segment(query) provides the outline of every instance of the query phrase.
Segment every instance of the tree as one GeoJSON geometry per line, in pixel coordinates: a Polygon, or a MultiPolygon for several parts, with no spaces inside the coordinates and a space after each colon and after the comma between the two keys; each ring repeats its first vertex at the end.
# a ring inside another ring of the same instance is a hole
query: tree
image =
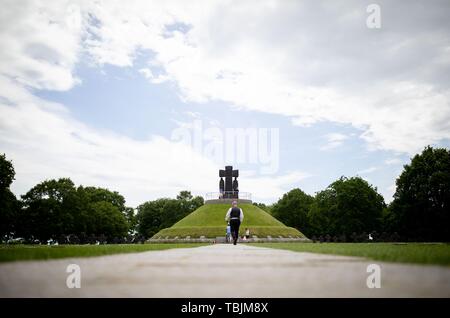
{"type": "Polygon", "coordinates": [[[29,238],[37,238],[42,241],[59,236],[65,233],[71,233],[74,227],[74,223],[76,219],[73,212],[72,214],[73,204],[76,200],[76,190],[72,181],[66,178],[62,178],[57,180],[47,180],[35,186],[22,196],[23,209],[20,214],[19,219],[20,226],[19,229],[20,235],[29,238]]]}
{"type": "Polygon", "coordinates": [[[128,223],[129,227],[129,233],[132,234],[133,234],[136,229],[137,224],[137,220],[134,209],[130,207],[126,207],[124,213],[128,223]]]}
{"type": "Polygon", "coordinates": [[[189,203],[190,203],[188,207],[189,213],[194,211],[200,207],[200,206],[204,205],[204,201],[203,197],[199,196],[195,196],[189,203]]]}
{"type": "Polygon", "coordinates": [[[184,205],[189,212],[189,213],[194,211],[205,203],[203,197],[199,196],[193,197],[193,196],[190,191],[179,191],[181,192],[177,195],[176,199],[184,205]]]}
{"type": "Polygon", "coordinates": [[[253,202],[252,204],[269,213],[271,213],[271,210],[272,206],[267,206],[267,205],[263,203],[253,202]]]}
{"type": "Polygon", "coordinates": [[[398,230],[400,235],[409,240],[444,241],[450,241],[450,229],[448,225],[450,224],[450,150],[442,148],[433,148],[429,146],[424,149],[422,153],[415,155],[412,159],[410,164],[404,166],[404,170],[396,181],[397,186],[393,201],[391,205],[391,215],[389,215],[391,221],[398,230]]]}
{"type": "Polygon", "coordinates": [[[183,200],[179,200],[167,199],[162,208],[162,217],[161,228],[166,228],[170,227],[180,220],[186,216],[191,212],[192,212],[183,200]]]}
{"type": "Polygon", "coordinates": [[[92,222],[92,227],[90,232],[88,233],[96,236],[105,235],[108,241],[112,241],[116,238],[123,238],[126,236],[128,229],[128,224],[125,216],[116,206],[109,202],[105,201],[99,201],[97,202],[93,202],[89,204],[89,217],[92,222]]]}
{"type": "Polygon", "coordinates": [[[185,200],[179,200],[164,198],[153,201],[149,201],[137,207],[137,211],[138,226],[137,228],[139,234],[147,238],[152,236],[162,229],[171,226],[183,218],[191,212],[185,200]]]}
{"type": "Polygon", "coordinates": [[[22,196],[23,208],[19,216],[20,234],[26,238],[45,241],[51,238],[58,239],[70,235],[74,235],[80,238],[82,242],[86,240],[91,242],[93,237],[104,236],[111,242],[115,238],[123,238],[126,234],[129,227],[126,216],[127,210],[124,198],[119,193],[100,188],[79,186],[77,189],[69,178],[61,178],[57,180],[47,180],[35,186],[22,196]]]}
{"type": "Polygon", "coordinates": [[[110,242],[114,238],[123,237],[122,232],[114,230],[112,226],[106,227],[99,223],[101,219],[92,219],[89,213],[92,213],[92,207],[101,208],[101,212],[109,211],[109,220],[114,220],[118,222],[115,226],[122,229],[124,226],[129,230],[134,230],[135,224],[134,209],[125,206],[125,199],[121,194],[116,191],[112,191],[108,189],[90,186],[88,187],[79,186],[77,190],[80,200],[82,206],[84,211],[90,211],[86,216],[91,220],[85,232],[94,235],[105,235],[110,242]],[[89,225],[94,225],[97,230],[92,230],[89,225]],[[115,209],[107,208],[108,205],[102,203],[107,203],[115,209]],[[116,214],[117,210],[121,215],[119,218],[116,214]],[[103,228],[103,232],[98,230],[103,228]],[[125,220],[125,224],[123,224],[123,220],[125,220]]]}
{"type": "Polygon", "coordinates": [[[181,192],[177,195],[176,199],[179,200],[184,200],[188,201],[193,199],[193,197],[190,191],[186,191],[187,190],[183,191],[179,191],[181,192]]]}
{"type": "Polygon", "coordinates": [[[271,210],[271,214],[286,225],[296,228],[301,231],[305,231],[305,235],[308,228],[308,217],[307,217],[310,206],[313,202],[314,198],[301,190],[297,188],[292,190],[285,194],[283,196],[278,202],[274,204],[271,210]]]}
{"type": "Polygon", "coordinates": [[[75,232],[77,222],[80,222],[80,217],[77,213],[78,201],[76,189],[73,182],[67,178],[61,178],[57,180],[47,180],[35,186],[22,196],[23,209],[20,214],[20,235],[29,238],[36,238],[42,241],[57,237],[63,234],[71,233],[75,232]]]}
{"type": "Polygon", "coordinates": [[[167,199],[157,199],[159,200],[149,201],[142,204],[137,207],[137,216],[136,216],[138,223],[137,229],[138,233],[146,238],[150,237],[157,233],[161,229],[163,209],[162,209],[167,199]]]}
{"type": "Polygon", "coordinates": [[[5,154],[0,155],[0,241],[7,235],[11,233],[16,231],[15,225],[18,211],[19,211],[20,205],[14,194],[11,192],[10,187],[14,179],[15,175],[15,171],[12,162],[7,160],[5,154]]]}
{"type": "Polygon", "coordinates": [[[136,218],[138,223],[137,228],[137,232],[144,237],[147,238],[151,237],[163,228],[166,228],[171,226],[204,204],[204,199],[199,196],[193,197],[190,191],[181,191],[177,196],[177,200],[173,199],[164,198],[146,202],[138,206],[136,218]]]}
{"type": "Polygon", "coordinates": [[[3,155],[0,155],[0,188],[1,190],[9,188],[13,181],[15,177],[15,171],[12,162],[7,160],[5,154],[1,154],[3,155]]]}
{"type": "Polygon", "coordinates": [[[86,187],[80,186],[78,189],[79,192],[84,192],[86,196],[85,199],[89,202],[102,202],[102,201],[111,203],[114,206],[120,211],[125,213],[126,209],[125,204],[125,198],[116,191],[111,191],[107,189],[98,187],[86,187]]]}
{"type": "Polygon", "coordinates": [[[379,231],[381,226],[382,212],[386,205],[382,196],[378,193],[376,188],[372,187],[368,182],[359,177],[348,178],[342,177],[334,182],[326,189],[317,193],[315,200],[311,207],[309,214],[309,227],[307,234],[324,235],[328,234],[334,236],[344,235],[349,238],[354,232],[360,234],[365,232],[369,233],[375,231],[379,231]]]}

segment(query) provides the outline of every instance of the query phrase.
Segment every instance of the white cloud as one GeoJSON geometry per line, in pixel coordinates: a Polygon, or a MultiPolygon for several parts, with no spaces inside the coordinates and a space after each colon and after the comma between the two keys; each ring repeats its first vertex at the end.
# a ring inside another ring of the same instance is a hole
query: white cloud
{"type": "Polygon", "coordinates": [[[331,134],[327,134],[325,137],[327,140],[327,144],[324,145],[319,148],[319,149],[324,151],[333,149],[338,147],[342,145],[345,140],[348,139],[348,136],[340,133],[329,133],[331,134]]]}
{"type": "Polygon", "coordinates": [[[160,84],[170,79],[168,77],[164,75],[160,75],[156,76],[152,73],[151,69],[147,68],[143,68],[139,70],[139,73],[143,74],[145,78],[147,78],[151,83],[156,84],[160,84]]]}
{"type": "Polygon", "coordinates": [[[134,51],[141,49],[150,50],[155,53],[148,66],[163,71],[163,80],[170,80],[177,84],[185,100],[199,102],[219,100],[247,109],[289,116],[294,124],[309,125],[322,121],[350,124],[364,132],[361,137],[368,142],[371,149],[384,149],[413,154],[424,146],[450,137],[450,94],[447,75],[450,65],[447,32],[450,24],[438,19],[449,15],[450,7],[443,2],[431,2],[425,11],[416,3],[400,4],[382,1],[384,26],[379,33],[365,27],[366,12],[364,5],[357,1],[325,6],[316,1],[291,2],[280,5],[273,1],[223,2],[209,1],[186,5],[182,2],[170,2],[146,8],[148,2],[133,2],[125,7],[109,1],[88,9],[102,22],[91,30],[98,38],[87,43],[87,49],[99,62],[120,65],[132,65],[134,51]],[[166,26],[175,23],[192,26],[185,32],[175,31],[167,38],[166,26]],[[408,17],[404,19],[403,10],[408,10],[408,17]],[[422,23],[416,23],[418,16],[422,23]],[[436,19],[445,24],[435,23],[436,19]]]}
{"type": "MultiPolygon", "coordinates": [[[[218,186],[217,165],[210,160],[197,153],[190,147],[169,140],[160,136],[153,136],[147,140],[138,141],[107,131],[100,131],[74,120],[62,105],[46,102],[33,96],[23,89],[16,87],[15,95],[9,98],[9,103],[0,102],[0,142],[2,149],[13,161],[17,175],[12,187],[16,193],[23,194],[37,183],[49,178],[70,177],[78,184],[101,186],[116,190],[125,195],[128,203],[134,206],[147,200],[168,195],[174,196],[179,190],[188,189],[203,196],[207,191],[216,191],[218,186]]],[[[258,199],[267,200],[283,192],[287,184],[301,180],[304,174],[294,172],[271,180],[255,176],[247,178],[240,189],[258,192],[258,199]]],[[[13,84],[3,78],[0,82],[3,88],[13,84]]]]}
{"type": "Polygon", "coordinates": [[[402,164],[402,160],[401,160],[398,158],[391,158],[386,160],[383,162],[387,165],[398,165],[402,164]]]}
{"type": "Polygon", "coordinates": [[[405,4],[381,1],[384,27],[377,31],[366,29],[365,20],[367,15],[364,4],[359,1],[349,1],[344,4],[324,5],[319,1],[304,1],[279,4],[273,1],[196,1],[192,2],[180,1],[151,2],[147,1],[67,1],[52,4],[10,1],[3,5],[5,11],[1,17],[0,73],[35,88],[66,90],[78,83],[72,69],[83,51],[99,64],[109,63],[119,66],[131,66],[139,51],[152,52],[152,57],[141,71],[153,83],[171,81],[178,85],[183,100],[199,102],[221,100],[241,108],[288,116],[294,124],[309,125],[323,121],[350,124],[364,132],[361,136],[372,149],[383,149],[412,154],[418,152],[426,145],[450,138],[450,94],[448,73],[450,69],[448,34],[450,7],[447,2],[433,1],[424,10],[418,1],[405,4]]]}
{"type": "Polygon", "coordinates": [[[0,75],[15,79],[16,81],[32,88],[54,90],[68,90],[79,81],[72,73],[74,66],[78,59],[81,48],[81,39],[84,27],[81,11],[79,6],[68,1],[58,1],[58,5],[50,7],[44,2],[18,1],[8,0],[2,2],[2,12],[0,16],[0,75]]]}
{"type": "Polygon", "coordinates": [[[251,177],[247,176],[240,181],[240,188],[242,185],[242,189],[251,189],[252,195],[253,200],[257,202],[262,202],[270,203],[275,201],[280,198],[283,194],[289,191],[294,187],[299,187],[298,183],[307,178],[312,176],[307,173],[296,171],[294,171],[287,174],[279,176],[263,177],[251,177]]]}
{"type": "Polygon", "coordinates": [[[394,195],[396,190],[396,186],[395,184],[391,184],[390,186],[386,188],[386,193],[384,195],[386,202],[389,203],[393,200],[393,195],[394,195]]]}
{"type": "Polygon", "coordinates": [[[357,175],[364,175],[372,173],[380,169],[377,167],[369,167],[369,168],[361,170],[357,172],[357,175]]]}

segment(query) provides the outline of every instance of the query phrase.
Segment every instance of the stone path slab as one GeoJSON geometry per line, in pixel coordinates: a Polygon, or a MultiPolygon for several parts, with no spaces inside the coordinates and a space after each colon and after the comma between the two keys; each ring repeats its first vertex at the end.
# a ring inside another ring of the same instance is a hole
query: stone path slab
{"type": "Polygon", "coordinates": [[[222,297],[226,298],[233,297],[450,297],[450,267],[412,265],[380,262],[361,258],[309,253],[302,253],[243,245],[216,244],[197,248],[177,249],[87,258],[74,258],[44,261],[35,261],[4,263],[0,264],[0,297],[222,297]],[[81,289],[68,289],[66,283],[67,276],[66,269],[69,264],[78,264],[81,269],[81,289]],[[381,289],[369,289],[366,284],[367,276],[367,266],[374,263],[381,266],[381,289]]]}

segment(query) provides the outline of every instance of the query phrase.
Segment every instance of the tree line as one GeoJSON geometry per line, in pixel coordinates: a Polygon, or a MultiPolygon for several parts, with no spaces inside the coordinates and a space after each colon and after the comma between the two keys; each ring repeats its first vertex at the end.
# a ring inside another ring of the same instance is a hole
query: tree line
{"type": "MultiPolygon", "coordinates": [[[[377,189],[360,177],[342,177],[312,196],[299,189],[293,189],[271,206],[259,203],[254,203],[287,225],[297,228],[308,237],[318,241],[330,241],[351,242],[368,240],[369,234],[375,241],[450,241],[450,150],[443,148],[426,147],[423,152],[413,157],[396,181],[396,189],[393,201],[387,205],[377,189]]],[[[135,209],[126,206],[124,197],[116,191],[95,187],[76,186],[69,178],[40,182],[19,199],[9,190],[16,174],[13,165],[4,155],[0,155],[0,237],[3,242],[16,238],[21,238],[30,243],[42,243],[51,240],[61,243],[107,243],[141,242],[157,233],[161,229],[169,227],[205,203],[202,197],[193,197],[189,191],[181,191],[175,199],[163,198],[143,203],[135,209]]]]}
{"type": "Polygon", "coordinates": [[[426,147],[421,154],[415,155],[409,164],[405,165],[403,171],[396,181],[396,189],[393,200],[390,204],[386,204],[383,197],[378,193],[377,189],[360,177],[342,177],[331,184],[324,190],[319,192],[314,196],[308,195],[300,189],[294,189],[283,195],[281,199],[271,206],[256,204],[287,225],[297,228],[308,237],[318,241],[369,241],[369,236],[376,241],[450,241],[450,150],[443,148],[426,147]]]}
{"type": "Polygon", "coordinates": [[[55,180],[46,180],[36,185],[19,199],[11,192],[10,188],[15,176],[15,171],[12,163],[4,154],[0,156],[0,235],[1,241],[6,242],[19,239],[29,243],[45,243],[49,241],[56,242],[60,244],[113,243],[128,243],[141,242],[150,237],[162,228],[170,226],[203,204],[203,197],[193,197],[189,191],[181,191],[176,199],[164,198],[146,202],[139,206],[136,213],[135,209],[126,206],[124,197],[116,191],[111,191],[106,188],[77,186],[68,178],[62,178],[55,180]]]}

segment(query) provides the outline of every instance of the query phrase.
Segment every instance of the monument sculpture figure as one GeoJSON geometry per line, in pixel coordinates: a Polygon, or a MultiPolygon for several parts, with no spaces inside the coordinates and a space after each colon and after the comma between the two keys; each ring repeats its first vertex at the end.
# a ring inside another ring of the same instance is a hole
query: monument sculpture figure
{"type": "Polygon", "coordinates": [[[239,176],[239,170],[233,170],[233,166],[225,166],[225,170],[219,170],[219,178],[220,176],[219,189],[221,194],[221,198],[239,198],[239,193],[237,177],[239,176]],[[225,178],[225,180],[222,179],[225,178]]]}

